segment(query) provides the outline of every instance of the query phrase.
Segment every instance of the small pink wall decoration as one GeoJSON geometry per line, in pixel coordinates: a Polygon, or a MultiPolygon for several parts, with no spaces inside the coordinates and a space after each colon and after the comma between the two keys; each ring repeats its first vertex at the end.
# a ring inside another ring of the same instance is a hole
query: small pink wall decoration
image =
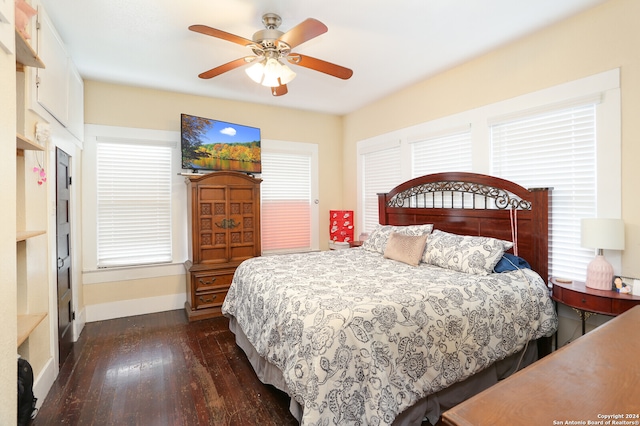
{"type": "Polygon", "coordinates": [[[26,39],[30,39],[30,35],[27,30],[27,26],[29,23],[32,17],[36,15],[37,11],[27,3],[23,0],[15,0],[15,26],[19,33],[26,39]]]}

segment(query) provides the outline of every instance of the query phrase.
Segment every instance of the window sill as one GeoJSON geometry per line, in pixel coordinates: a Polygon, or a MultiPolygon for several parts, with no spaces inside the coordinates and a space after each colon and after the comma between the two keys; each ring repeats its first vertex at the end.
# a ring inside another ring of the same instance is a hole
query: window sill
{"type": "Polygon", "coordinates": [[[183,262],[178,263],[174,263],[136,266],[107,268],[90,270],[83,270],[83,284],[88,285],[95,284],[99,284],[107,282],[116,282],[130,280],[151,278],[186,274],[183,262]]]}

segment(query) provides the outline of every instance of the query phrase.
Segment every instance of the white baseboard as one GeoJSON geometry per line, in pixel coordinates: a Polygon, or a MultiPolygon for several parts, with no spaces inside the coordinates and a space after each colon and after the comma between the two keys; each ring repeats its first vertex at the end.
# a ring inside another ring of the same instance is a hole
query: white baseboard
{"type": "Polygon", "coordinates": [[[34,379],[33,390],[34,395],[37,399],[37,403],[36,407],[40,408],[53,384],[57,376],[58,372],[56,366],[55,357],[50,357],[38,376],[34,379]]]}
{"type": "Polygon", "coordinates": [[[169,295],[152,297],[148,298],[128,300],[99,304],[85,306],[84,317],[87,323],[105,320],[132,316],[179,309],[183,308],[186,301],[186,293],[181,293],[169,295]]]}
{"type": "Polygon", "coordinates": [[[73,322],[73,342],[77,342],[84,327],[86,323],[86,308],[82,308],[82,309],[76,312],[75,318],[73,322]]]}

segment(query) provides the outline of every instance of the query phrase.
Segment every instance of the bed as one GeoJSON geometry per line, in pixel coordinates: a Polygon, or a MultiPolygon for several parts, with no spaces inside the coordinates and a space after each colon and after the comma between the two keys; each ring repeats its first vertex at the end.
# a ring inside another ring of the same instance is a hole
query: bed
{"type": "Polygon", "coordinates": [[[242,263],[237,269],[222,309],[239,346],[243,349],[261,381],[279,388],[291,396],[290,411],[304,425],[420,425],[425,418],[434,425],[442,412],[537,359],[540,349],[547,352],[558,322],[547,286],[549,188],[528,190],[512,182],[485,175],[466,173],[440,173],[412,179],[379,196],[379,225],[360,248],[252,258],[242,263]]]}

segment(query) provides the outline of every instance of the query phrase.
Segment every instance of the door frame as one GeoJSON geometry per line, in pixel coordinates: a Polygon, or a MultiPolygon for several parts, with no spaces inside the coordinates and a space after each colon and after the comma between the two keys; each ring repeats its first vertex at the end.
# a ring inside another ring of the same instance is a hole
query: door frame
{"type": "Polygon", "coordinates": [[[76,340],[74,334],[75,307],[74,296],[73,257],[73,244],[71,230],[73,222],[71,213],[73,208],[71,197],[71,156],[60,147],[56,147],[55,152],[56,163],[55,176],[56,195],[55,200],[56,209],[55,220],[56,224],[55,231],[56,272],[55,276],[56,286],[56,329],[58,353],[58,365],[62,364],[73,350],[73,345],[76,340]],[[66,211],[65,234],[67,240],[65,245],[69,253],[60,254],[60,221],[62,210],[59,202],[61,198],[67,201],[66,211]],[[68,322],[64,322],[64,329],[61,333],[61,316],[60,271],[65,267],[68,284],[62,296],[66,299],[64,310],[68,316],[68,322]],[[65,170],[61,174],[60,167],[63,157],[65,161],[65,170]],[[60,196],[60,187],[66,192],[65,197],[60,196]],[[63,335],[65,344],[60,340],[63,335]]]}
{"type": "Polygon", "coordinates": [[[49,259],[49,302],[52,366],[55,366],[57,376],[58,363],[57,302],[57,252],[56,247],[57,239],[56,184],[55,180],[57,161],[56,148],[60,148],[69,155],[69,167],[72,184],[70,188],[71,251],[72,299],[72,307],[76,314],[75,319],[72,323],[73,342],[78,340],[86,322],[86,314],[85,309],[81,302],[82,294],[81,254],[78,250],[81,245],[80,235],[81,213],[79,199],[81,187],[79,177],[81,173],[81,164],[80,160],[84,148],[74,139],[70,138],[66,130],[58,128],[57,124],[51,123],[51,138],[49,142],[47,163],[50,179],[48,183],[48,206],[49,216],[48,221],[49,259]]]}

